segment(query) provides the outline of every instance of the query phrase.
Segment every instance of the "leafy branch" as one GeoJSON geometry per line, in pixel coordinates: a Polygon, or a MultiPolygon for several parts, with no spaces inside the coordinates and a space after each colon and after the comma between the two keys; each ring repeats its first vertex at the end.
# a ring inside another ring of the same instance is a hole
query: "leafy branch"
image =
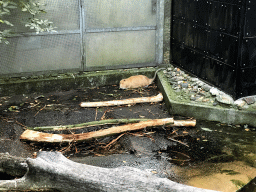
{"type": "Polygon", "coordinates": [[[14,9],[19,9],[23,12],[27,12],[28,13],[32,16],[29,20],[25,25],[25,27],[29,27],[30,29],[35,31],[37,34],[43,32],[56,32],[54,29],[57,27],[53,27],[53,22],[49,21],[48,19],[44,20],[42,19],[38,19],[36,16],[41,13],[46,13],[44,9],[41,8],[45,6],[45,4],[41,3],[36,0],[0,0],[0,43],[5,42],[3,43],[9,44],[8,38],[14,35],[14,34],[11,29],[14,25],[7,19],[10,14],[11,16],[13,8],[14,9]]]}

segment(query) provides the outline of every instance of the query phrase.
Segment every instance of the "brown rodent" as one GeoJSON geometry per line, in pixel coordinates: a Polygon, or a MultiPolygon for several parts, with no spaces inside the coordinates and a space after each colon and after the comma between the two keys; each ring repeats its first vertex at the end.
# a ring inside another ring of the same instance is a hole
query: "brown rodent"
{"type": "Polygon", "coordinates": [[[156,77],[157,72],[162,69],[166,69],[164,68],[161,68],[157,69],[153,78],[151,79],[147,77],[144,75],[140,75],[132,76],[126,79],[122,79],[120,82],[120,89],[129,89],[133,88],[146,87],[151,84],[152,84],[156,77]]]}

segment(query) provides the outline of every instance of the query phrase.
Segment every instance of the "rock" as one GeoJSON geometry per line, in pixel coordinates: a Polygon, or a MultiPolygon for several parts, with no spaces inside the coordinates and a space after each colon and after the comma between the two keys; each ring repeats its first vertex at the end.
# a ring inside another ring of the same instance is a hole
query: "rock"
{"type": "Polygon", "coordinates": [[[226,104],[228,104],[229,105],[234,103],[234,101],[232,97],[226,94],[219,94],[218,96],[217,94],[216,100],[221,103],[226,104]]]}
{"type": "Polygon", "coordinates": [[[212,86],[210,86],[206,84],[205,84],[201,87],[206,91],[210,91],[211,87],[212,86]]]}
{"type": "Polygon", "coordinates": [[[253,96],[249,96],[242,99],[249,105],[256,103],[255,102],[255,97],[253,96]]]}
{"type": "Polygon", "coordinates": [[[218,102],[216,101],[214,101],[212,105],[215,106],[217,106],[218,102]]]}
{"type": "Polygon", "coordinates": [[[183,88],[188,88],[188,83],[182,83],[181,86],[183,88]]]}
{"type": "Polygon", "coordinates": [[[244,100],[240,99],[237,100],[233,103],[240,109],[242,109],[246,103],[244,100]]]}
{"type": "Polygon", "coordinates": [[[200,80],[197,78],[191,78],[192,83],[193,82],[196,82],[200,80]]]}
{"type": "Polygon", "coordinates": [[[212,88],[211,87],[210,92],[213,96],[215,96],[219,95],[219,90],[216,88],[212,88]]]}
{"type": "Polygon", "coordinates": [[[196,84],[195,86],[191,85],[193,86],[192,90],[197,92],[198,90],[198,86],[196,84]]]}
{"type": "Polygon", "coordinates": [[[191,101],[195,101],[196,99],[196,98],[193,94],[190,98],[191,101]]]}
{"type": "Polygon", "coordinates": [[[202,87],[206,84],[205,83],[199,80],[198,82],[198,86],[202,87]]]}

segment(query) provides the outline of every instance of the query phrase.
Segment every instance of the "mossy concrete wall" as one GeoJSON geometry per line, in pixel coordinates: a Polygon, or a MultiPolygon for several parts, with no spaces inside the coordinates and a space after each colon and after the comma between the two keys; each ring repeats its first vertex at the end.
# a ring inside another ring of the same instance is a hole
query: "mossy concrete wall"
{"type": "Polygon", "coordinates": [[[212,121],[217,121],[223,123],[236,125],[239,124],[246,124],[251,126],[256,127],[256,110],[254,111],[239,110],[234,108],[231,106],[225,106],[217,105],[219,106],[207,105],[202,105],[199,103],[194,103],[189,101],[185,101],[185,102],[177,100],[169,82],[168,82],[166,77],[161,70],[158,74],[158,86],[163,94],[165,102],[169,111],[173,115],[179,115],[188,117],[192,117],[196,119],[212,121]]]}
{"type": "Polygon", "coordinates": [[[38,93],[42,93],[60,90],[68,90],[80,88],[84,88],[101,86],[108,85],[118,85],[120,80],[128,77],[132,75],[143,74],[149,77],[153,77],[155,69],[153,67],[151,68],[132,69],[120,70],[97,71],[93,72],[70,73],[58,74],[44,75],[27,77],[5,78],[0,79],[0,96],[8,96],[22,94],[38,93]]]}

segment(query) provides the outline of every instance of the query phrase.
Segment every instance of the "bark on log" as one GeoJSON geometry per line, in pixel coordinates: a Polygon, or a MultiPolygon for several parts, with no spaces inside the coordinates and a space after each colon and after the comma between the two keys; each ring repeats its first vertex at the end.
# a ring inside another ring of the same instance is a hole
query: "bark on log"
{"type": "Polygon", "coordinates": [[[155,191],[190,192],[214,192],[211,190],[202,189],[184,185],[171,181],[166,178],[159,178],[152,173],[135,168],[129,167],[107,168],[103,168],[74,162],[66,158],[60,152],[39,152],[38,157],[34,159],[27,158],[28,170],[25,176],[20,179],[0,181],[0,191],[17,190],[24,190],[55,189],[64,192],[93,192],[97,191],[101,192],[134,191],[138,192],[143,191],[155,191]]]}
{"type": "Polygon", "coordinates": [[[27,168],[26,159],[19,157],[10,156],[8,153],[0,153],[0,172],[15,177],[20,177],[24,175],[27,171],[27,168]]]}
{"type": "Polygon", "coordinates": [[[156,119],[152,120],[144,121],[137,123],[130,124],[114,127],[93,132],[89,132],[80,134],[52,134],[40,132],[29,130],[24,131],[22,135],[20,137],[21,140],[28,140],[38,142],[49,142],[53,143],[66,142],[70,142],[74,141],[77,142],[94,139],[121,133],[129,131],[133,131],[142,129],[147,127],[154,126],[158,126],[167,124],[171,124],[174,122],[173,118],[166,118],[164,119],[156,119]]]}
{"type": "Polygon", "coordinates": [[[121,100],[104,101],[98,102],[82,102],[80,103],[80,107],[97,107],[110,106],[121,105],[134,104],[138,103],[155,102],[159,102],[163,100],[163,96],[160,92],[157,96],[147,97],[134,98],[121,100]]]}

